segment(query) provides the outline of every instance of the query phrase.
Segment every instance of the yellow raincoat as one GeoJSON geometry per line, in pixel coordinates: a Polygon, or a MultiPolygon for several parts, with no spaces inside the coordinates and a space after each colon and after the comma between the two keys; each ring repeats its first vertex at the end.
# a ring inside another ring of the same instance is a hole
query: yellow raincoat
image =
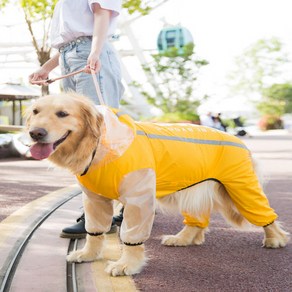
{"type": "MultiPolygon", "coordinates": [[[[252,223],[259,226],[264,226],[273,222],[278,217],[271,207],[263,191],[253,168],[250,152],[241,140],[229,134],[211,128],[189,124],[159,124],[134,122],[129,116],[117,112],[120,121],[132,129],[134,134],[133,140],[124,152],[118,157],[107,163],[99,163],[90,167],[86,175],[77,177],[80,183],[89,190],[107,198],[119,200],[119,189],[121,182],[126,175],[140,169],[149,168],[154,170],[156,174],[156,197],[159,198],[189,187],[203,181],[212,179],[218,181],[224,185],[231,198],[241,214],[252,223]]],[[[184,224],[206,228],[209,218],[199,220],[184,213],[184,224]]]]}

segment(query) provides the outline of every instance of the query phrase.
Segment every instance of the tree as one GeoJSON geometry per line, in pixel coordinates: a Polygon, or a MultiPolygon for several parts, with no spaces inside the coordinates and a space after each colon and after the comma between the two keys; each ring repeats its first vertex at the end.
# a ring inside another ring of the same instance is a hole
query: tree
{"type": "Polygon", "coordinates": [[[264,130],[273,129],[278,129],[283,128],[283,122],[281,118],[283,114],[292,112],[292,83],[284,83],[282,84],[274,84],[271,86],[264,89],[263,92],[261,101],[256,105],[260,113],[263,115],[261,119],[259,124],[260,128],[264,130]]]}
{"type": "MultiPolygon", "coordinates": [[[[30,0],[26,1],[22,0],[0,0],[0,8],[3,8],[9,3],[21,6],[24,13],[24,18],[31,36],[32,43],[35,49],[40,66],[44,64],[50,58],[51,48],[49,47],[48,40],[51,22],[52,17],[54,8],[58,0],[30,0]],[[38,36],[35,32],[36,27],[41,25],[43,29],[42,35],[38,36]]],[[[42,86],[42,94],[48,94],[48,86],[42,86]]]]}
{"type": "MultiPolygon", "coordinates": [[[[56,4],[59,0],[0,0],[0,7],[2,11],[8,4],[20,5],[24,13],[24,18],[31,36],[32,42],[35,49],[40,66],[50,59],[51,49],[48,42],[50,27],[54,9],[56,4]],[[43,29],[42,35],[37,35],[35,28],[40,25],[43,29]]],[[[143,15],[147,14],[151,10],[151,6],[155,0],[125,0],[122,7],[126,8],[131,15],[136,11],[143,15]]],[[[48,86],[42,86],[42,94],[48,94],[48,86]]]]}
{"type": "Polygon", "coordinates": [[[153,89],[146,89],[146,87],[135,81],[133,85],[139,88],[142,95],[146,97],[149,103],[159,108],[163,111],[165,119],[178,120],[189,120],[193,121],[198,120],[197,112],[197,108],[204,97],[199,97],[194,95],[199,68],[208,64],[207,60],[202,60],[197,58],[194,51],[194,44],[190,43],[183,47],[183,53],[179,53],[177,48],[174,47],[167,50],[166,52],[152,55],[153,61],[144,66],[145,73],[154,77],[149,80],[156,80],[152,84],[153,89]]]}
{"type": "Polygon", "coordinates": [[[151,8],[152,3],[153,5],[153,0],[147,0],[149,1],[141,0],[129,0],[123,2],[123,7],[128,10],[129,14],[133,14],[133,13],[137,12],[142,15],[146,15],[150,12],[151,8]]]}
{"type": "Polygon", "coordinates": [[[283,45],[278,38],[273,37],[269,39],[260,39],[244,51],[243,55],[237,57],[235,61],[236,65],[236,69],[230,73],[229,78],[231,81],[231,87],[234,92],[246,95],[256,93],[260,96],[263,89],[273,84],[277,78],[281,77],[281,70],[283,65],[289,61],[286,54],[283,49],[283,45]]]}
{"type": "Polygon", "coordinates": [[[258,106],[257,106],[260,112],[264,114],[273,115],[280,117],[284,114],[287,113],[291,113],[292,111],[292,84],[290,83],[285,83],[283,84],[274,84],[271,86],[263,90],[263,97],[261,102],[259,102],[258,106]]]}

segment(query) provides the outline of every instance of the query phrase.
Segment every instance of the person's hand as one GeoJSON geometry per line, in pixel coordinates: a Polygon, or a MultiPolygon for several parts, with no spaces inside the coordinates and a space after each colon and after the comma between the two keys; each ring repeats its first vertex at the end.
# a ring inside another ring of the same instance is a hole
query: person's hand
{"type": "Polygon", "coordinates": [[[46,79],[48,79],[49,71],[48,71],[41,67],[41,68],[30,75],[29,76],[29,82],[32,84],[43,85],[47,85],[49,84],[45,82],[46,79]],[[45,81],[43,82],[38,82],[41,81],[43,80],[45,81]]]}
{"type": "Polygon", "coordinates": [[[99,71],[101,67],[101,63],[99,58],[99,54],[93,53],[91,52],[87,60],[87,65],[84,72],[91,74],[93,70],[94,71],[94,73],[100,72],[99,71]]]}

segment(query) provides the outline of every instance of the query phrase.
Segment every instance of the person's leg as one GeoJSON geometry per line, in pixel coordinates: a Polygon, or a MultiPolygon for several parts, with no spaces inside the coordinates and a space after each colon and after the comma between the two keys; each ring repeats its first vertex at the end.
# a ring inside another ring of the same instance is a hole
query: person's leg
{"type": "MultiPolygon", "coordinates": [[[[87,233],[86,234],[85,224],[85,220],[84,213],[76,220],[77,222],[78,223],[63,229],[60,235],[60,237],[65,238],[73,238],[71,239],[80,238],[85,238],[87,233]]],[[[117,231],[117,227],[114,217],[113,219],[111,228],[107,233],[109,234],[114,233],[117,231]]]]}
{"type": "MultiPolygon", "coordinates": [[[[72,50],[74,49],[74,46],[70,45],[66,47],[61,51],[60,50],[60,55],[59,62],[62,76],[63,75],[65,75],[69,73],[73,72],[71,66],[70,67],[71,61],[72,50]]],[[[61,80],[61,90],[66,91],[64,92],[71,91],[76,91],[76,88],[74,78],[70,77],[72,78],[65,78],[61,80]]],[[[82,63],[81,66],[79,69],[81,69],[83,65],[82,63]]]]}
{"type": "MultiPolygon", "coordinates": [[[[121,81],[121,74],[120,65],[118,61],[117,57],[112,48],[109,44],[105,44],[100,56],[101,64],[101,68],[96,77],[99,84],[100,90],[105,103],[107,105],[114,108],[119,108],[119,103],[124,91],[124,88],[121,81]]],[[[76,77],[76,90],[77,92],[90,97],[96,104],[100,104],[100,101],[98,99],[96,89],[93,80],[93,75],[83,73],[76,77]]]]}
{"type": "MultiPolygon", "coordinates": [[[[118,108],[120,100],[124,90],[121,80],[121,71],[119,62],[110,44],[106,43],[103,49],[100,57],[101,61],[101,69],[97,76],[97,77],[102,95],[106,104],[112,107],[118,108]]],[[[67,47],[61,54],[60,59],[60,65],[62,74],[67,74],[83,68],[87,65],[87,59],[91,49],[91,40],[88,38],[83,38],[76,41],[76,43],[67,47]]],[[[81,73],[68,78],[63,79],[62,86],[64,91],[69,91],[71,90],[91,98],[95,104],[99,104],[99,102],[93,80],[91,74],[81,73]]],[[[61,233],[60,237],[71,238],[84,238],[86,235],[84,214],[81,217],[77,219],[77,224],[64,228],[61,233]]],[[[117,229],[117,225],[120,226],[123,218],[123,212],[121,211],[119,215],[113,218],[112,227],[108,233],[114,233],[117,229]]]]}
{"type": "MultiPolygon", "coordinates": [[[[65,238],[86,238],[85,221],[84,214],[83,214],[76,220],[77,222],[78,223],[63,229],[60,235],[60,237],[65,238]]],[[[118,215],[114,216],[112,221],[112,225],[110,230],[107,234],[115,233],[117,230],[117,226],[121,226],[123,219],[123,217],[124,207],[122,207],[118,215]]]]}
{"type": "Polygon", "coordinates": [[[114,216],[113,221],[117,226],[121,226],[123,219],[123,217],[124,207],[122,207],[118,215],[116,216],[114,216]]]}
{"type": "Polygon", "coordinates": [[[120,101],[124,93],[124,88],[121,81],[122,80],[120,63],[114,49],[110,43],[105,43],[102,53],[100,57],[102,66],[99,74],[100,78],[100,86],[103,97],[106,104],[114,108],[119,108],[120,101]]]}
{"type": "MultiPolygon", "coordinates": [[[[106,105],[115,108],[119,107],[120,100],[124,92],[124,88],[121,81],[121,70],[119,61],[115,53],[113,48],[109,43],[105,43],[100,56],[101,65],[101,69],[96,75],[103,98],[106,105]]],[[[63,85],[65,91],[72,90],[76,91],[76,92],[91,98],[95,104],[100,104],[94,84],[92,74],[80,73],[64,80],[63,85]]],[[[85,67],[87,63],[87,59],[91,48],[91,39],[85,38],[76,43],[75,47],[70,50],[67,50],[64,63],[70,67],[65,73],[73,72],[85,67]]]]}

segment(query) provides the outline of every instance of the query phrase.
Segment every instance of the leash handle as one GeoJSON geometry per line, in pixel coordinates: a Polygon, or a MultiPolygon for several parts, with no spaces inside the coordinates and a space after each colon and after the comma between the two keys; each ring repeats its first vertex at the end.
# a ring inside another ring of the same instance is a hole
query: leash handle
{"type": "Polygon", "coordinates": [[[31,81],[32,84],[37,84],[35,85],[47,83],[50,84],[58,80],[65,78],[70,77],[76,74],[78,74],[84,72],[85,68],[82,68],[82,69],[75,71],[65,75],[60,76],[60,77],[49,79],[50,78],[43,80],[41,80],[31,81]]]}
{"type": "MultiPolygon", "coordinates": [[[[41,80],[31,81],[31,83],[37,85],[46,84],[50,84],[58,80],[59,80],[81,73],[85,71],[86,67],[81,69],[59,77],[50,79],[41,80]]],[[[100,87],[98,83],[97,78],[95,71],[91,69],[91,73],[96,91],[99,101],[100,105],[105,105],[105,103],[101,93],[100,87]]]]}

